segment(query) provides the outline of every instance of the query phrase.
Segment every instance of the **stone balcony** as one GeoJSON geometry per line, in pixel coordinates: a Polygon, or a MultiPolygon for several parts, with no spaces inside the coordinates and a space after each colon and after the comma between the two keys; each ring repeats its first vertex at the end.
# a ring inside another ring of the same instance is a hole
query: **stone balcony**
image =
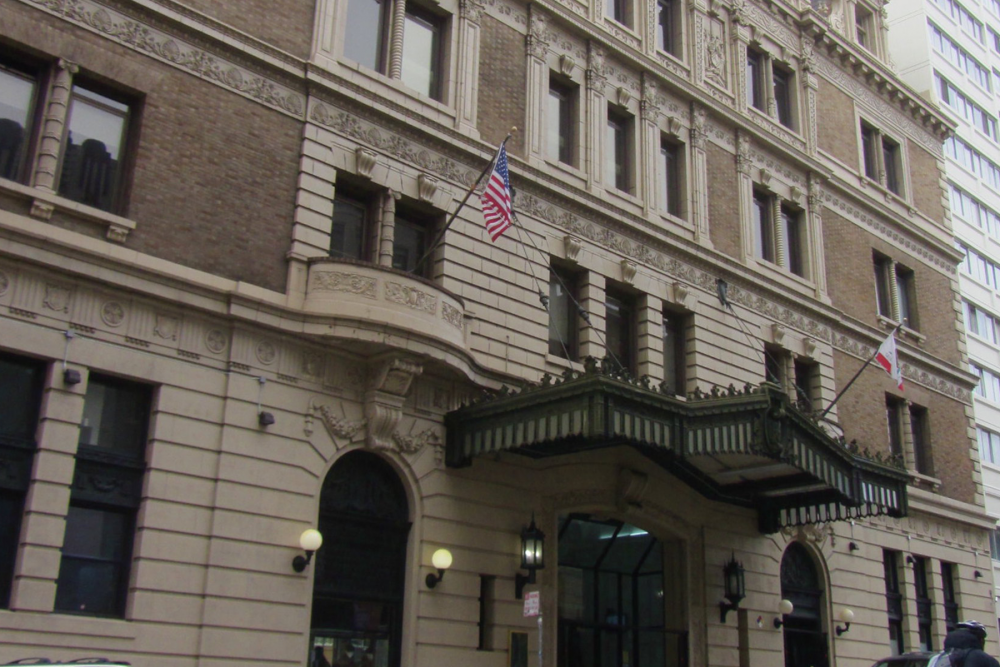
{"type": "Polygon", "coordinates": [[[465,349],[464,315],[465,307],[461,299],[428,280],[397,270],[368,263],[327,258],[310,261],[304,310],[310,315],[356,321],[361,326],[368,326],[403,335],[413,334],[434,339],[461,349],[465,349]]]}

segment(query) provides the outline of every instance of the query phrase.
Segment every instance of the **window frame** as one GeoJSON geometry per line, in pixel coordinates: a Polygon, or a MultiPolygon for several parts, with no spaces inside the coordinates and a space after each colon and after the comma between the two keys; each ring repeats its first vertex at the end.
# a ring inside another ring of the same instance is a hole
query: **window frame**
{"type": "Polygon", "coordinates": [[[41,125],[41,107],[45,91],[45,77],[37,66],[31,66],[18,58],[0,58],[0,73],[30,83],[32,89],[27,104],[25,119],[17,157],[11,161],[14,166],[11,175],[5,176],[0,171],[0,177],[25,185],[30,180],[32,158],[36,151],[37,132],[41,125]]]}
{"type": "Polygon", "coordinates": [[[682,53],[683,31],[682,23],[683,17],[681,9],[682,0],[656,0],[656,9],[657,13],[656,26],[657,41],[656,48],[661,52],[666,53],[676,58],[680,58],[682,53]]]}
{"type": "Polygon", "coordinates": [[[549,297],[548,354],[570,361],[580,361],[580,327],[581,319],[578,309],[581,272],[559,263],[553,261],[550,265],[549,288],[549,297]],[[566,304],[565,331],[553,331],[560,327],[553,310],[556,306],[558,300],[566,304]],[[565,289],[565,296],[554,294],[554,290],[557,286],[565,289]],[[553,332],[565,335],[565,339],[553,338],[553,332]]]}
{"type": "Polygon", "coordinates": [[[689,346],[688,332],[692,327],[692,313],[665,305],[661,313],[662,322],[663,378],[660,388],[677,396],[685,396],[687,383],[687,359],[689,346]]]}
{"type": "Polygon", "coordinates": [[[660,143],[657,180],[660,184],[659,193],[661,200],[659,207],[661,211],[671,216],[683,219],[685,199],[684,194],[684,172],[685,144],[661,134],[660,143]]]}
{"type": "Polygon", "coordinates": [[[626,109],[613,104],[608,104],[606,127],[606,172],[609,189],[630,196],[635,196],[636,187],[635,122],[635,116],[626,109]]]}
{"type": "Polygon", "coordinates": [[[429,98],[438,102],[444,102],[445,54],[445,48],[448,26],[448,18],[413,0],[396,0],[405,2],[403,41],[401,45],[401,61],[400,82],[405,86],[421,95],[429,98]],[[407,83],[406,73],[407,55],[407,32],[406,28],[412,23],[423,24],[430,27],[433,37],[430,58],[425,67],[430,71],[430,80],[426,92],[407,83]]]}
{"type": "Polygon", "coordinates": [[[373,254],[372,231],[375,226],[375,206],[370,196],[366,197],[362,194],[350,190],[346,191],[339,183],[334,194],[329,247],[329,257],[337,259],[343,259],[370,262],[373,254]],[[338,208],[339,203],[361,211],[362,215],[359,233],[359,246],[357,254],[342,252],[334,253],[335,232],[338,222],[338,208]]]}
{"type": "Polygon", "coordinates": [[[859,124],[860,172],[864,178],[901,199],[907,199],[908,192],[905,150],[902,143],[884,132],[877,126],[862,118],[859,124]]]}
{"type": "Polygon", "coordinates": [[[614,354],[621,366],[633,376],[637,374],[638,350],[638,329],[637,324],[638,306],[635,296],[621,289],[613,287],[608,287],[605,293],[605,343],[608,356],[614,354]],[[612,349],[612,342],[617,339],[621,343],[618,350],[612,349]],[[612,322],[618,323],[620,327],[613,335],[612,328],[612,322]],[[613,309],[617,311],[620,315],[612,316],[613,309]]]}
{"type": "Polygon", "coordinates": [[[548,116],[546,126],[547,133],[546,150],[546,158],[550,161],[557,162],[573,168],[578,166],[578,149],[577,145],[580,89],[576,83],[567,78],[550,71],[546,112],[548,116]],[[552,139],[555,135],[559,140],[557,155],[552,155],[553,144],[552,139]],[[558,113],[553,113],[554,100],[559,100],[558,113]]]}

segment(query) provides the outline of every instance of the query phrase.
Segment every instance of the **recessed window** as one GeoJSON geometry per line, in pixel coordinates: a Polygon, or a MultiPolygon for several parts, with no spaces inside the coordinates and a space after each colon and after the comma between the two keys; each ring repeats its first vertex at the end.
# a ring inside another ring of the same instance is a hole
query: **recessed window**
{"type": "Polygon", "coordinates": [[[418,265],[428,247],[429,237],[430,221],[418,215],[410,213],[401,214],[396,212],[393,247],[392,267],[407,272],[415,272],[419,275],[425,277],[430,276],[430,260],[426,259],[418,265]]]}
{"type": "Polygon", "coordinates": [[[371,207],[368,202],[347,196],[338,191],[335,197],[331,231],[330,252],[331,257],[348,259],[365,260],[369,259],[370,255],[367,249],[367,240],[370,235],[370,223],[369,219],[371,207]]]}
{"type": "Polygon", "coordinates": [[[957,565],[947,562],[941,561],[942,592],[946,631],[951,632],[957,625],[959,617],[959,607],[956,594],[956,585],[957,565]]]}
{"type": "Polygon", "coordinates": [[[810,413],[815,409],[819,379],[819,364],[810,360],[796,358],[793,363],[794,375],[794,388],[795,392],[794,401],[803,412],[810,413]]]}
{"type": "Polygon", "coordinates": [[[774,241],[774,226],[772,197],[760,191],[754,191],[752,206],[755,253],[756,257],[768,262],[775,263],[776,259],[774,241]]]}
{"type": "Polygon", "coordinates": [[[578,335],[580,324],[578,304],[579,274],[554,264],[550,269],[549,288],[549,337],[548,348],[549,354],[571,360],[579,359],[578,346],[578,335]]]}
{"type": "Polygon", "coordinates": [[[765,58],[762,53],[748,46],[746,53],[746,69],[747,105],[766,113],[767,107],[765,84],[765,58]]]}
{"type": "Polygon", "coordinates": [[[890,650],[892,655],[901,655],[904,650],[903,618],[904,598],[900,584],[899,569],[900,565],[899,552],[890,550],[883,550],[883,565],[890,650]]]}
{"type": "Polygon", "coordinates": [[[872,12],[859,4],[855,6],[855,28],[856,40],[858,44],[867,50],[872,51],[874,50],[873,34],[874,16],[872,12]]]}
{"type": "Polygon", "coordinates": [[[74,475],[56,590],[55,609],[63,612],[107,616],[123,616],[129,575],[133,536],[137,511],[140,501],[152,390],[147,386],[91,373],[86,392],[74,475]]]}
{"type": "Polygon", "coordinates": [[[779,122],[786,127],[794,130],[792,72],[773,64],[772,69],[773,91],[776,115],[779,122]]]}
{"type": "Polygon", "coordinates": [[[780,207],[781,223],[783,230],[783,248],[782,259],[785,263],[785,267],[791,272],[799,276],[805,276],[805,258],[803,224],[803,212],[782,202],[780,207]]]}
{"type": "Polygon", "coordinates": [[[608,290],[605,303],[606,309],[606,327],[605,340],[609,357],[621,367],[634,375],[636,366],[636,312],[634,300],[631,296],[615,290],[608,290]]]}
{"type": "Polygon", "coordinates": [[[551,76],[549,84],[547,135],[547,154],[549,158],[570,165],[576,165],[575,151],[576,145],[576,111],[579,88],[574,84],[551,76]]]}
{"type": "Polygon", "coordinates": [[[886,396],[887,435],[890,452],[902,460],[904,453],[903,422],[904,406],[902,401],[894,396],[886,396]]]}
{"type": "Polygon", "coordinates": [[[607,119],[607,175],[608,183],[620,191],[631,193],[633,189],[633,156],[632,139],[634,118],[630,114],[613,107],[609,107],[607,119]]]}
{"type": "Polygon", "coordinates": [[[5,67],[0,62],[0,178],[21,181],[27,180],[27,167],[28,151],[33,125],[38,85],[35,75],[18,69],[5,67]]]}
{"type": "Polygon", "coordinates": [[[632,0],[605,0],[606,4],[606,16],[621,24],[629,27],[632,25],[631,8],[631,4],[632,0]]]}
{"type": "Polygon", "coordinates": [[[344,56],[367,68],[386,73],[386,46],[388,29],[389,3],[385,0],[347,0],[347,28],[344,38],[344,56]]]}
{"type": "Polygon", "coordinates": [[[680,22],[680,12],[681,0],[657,0],[657,49],[675,56],[679,56],[681,39],[680,22]]]}
{"type": "Polygon", "coordinates": [[[928,412],[925,408],[910,404],[909,409],[909,414],[914,460],[914,465],[916,472],[929,476],[933,474],[931,443],[929,431],[929,421],[928,412]]]}
{"type": "Polygon", "coordinates": [[[421,94],[436,100],[441,99],[441,45],[443,29],[443,18],[407,2],[403,43],[401,80],[406,85],[421,94]]]}
{"type": "Polygon", "coordinates": [[[682,168],[683,146],[665,138],[661,140],[660,151],[659,179],[661,186],[660,199],[662,207],[668,214],[678,217],[682,217],[682,168]]]}
{"type": "Polygon", "coordinates": [[[929,584],[928,580],[929,570],[928,564],[929,559],[925,557],[915,556],[913,568],[917,614],[917,625],[919,641],[919,650],[928,652],[933,650],[932,632],[933,620],[933,604],[929,594],[929,584]]]}
{"type": "Polygon", "coordinates": [[[663,388],[666,393],[682,396],[686,394],[687,334],[691,315],[683,312],[665,309],[662,314],[663,342],[663,388]]]}
{"type": "Polygon", "coordinates": [[[865,122],[861,122],[861,131],[862,163],[865,176],[871,180],[881,185],[891,192],[899,196],[904,195],[902,152],[900,144],[893,139],[886,136],[879,130],[865,122]]]}
{"type": "Polygon", "coordinates": [[[69,107],[58,191],[60,195],[81,203],[107,211],[114,211],[120,191],[122,178],[122,167],[130,109],[128,105],[79,85],[74,85],[69,107]]]}
{"type": "Polygon", "coordinates": [[[912,270],[878,253],[873,253],[873,260],[877,307],[879,315],[892,321],[901,323],[913,330],[918,330],[919,324],[917,316],[915,276],[912,270]]]}

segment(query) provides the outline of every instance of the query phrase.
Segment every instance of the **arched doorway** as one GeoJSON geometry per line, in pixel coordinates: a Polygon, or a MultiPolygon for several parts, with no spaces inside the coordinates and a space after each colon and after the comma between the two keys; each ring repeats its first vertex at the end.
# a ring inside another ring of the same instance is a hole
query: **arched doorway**
{"type": "Polygon", "coordinates": [[[559,554],[559,574],[558,667],[683,667],[687,664],[686,597],[682,543],[678,540],[661,540],[639,527],[616,520],[583,514],[572,514],[560,518],[558,542],[559,554]]]}
{"type": "Polygon", "coordinates": [[[784,651],[786,667],[829,667],[827,632],[823,631],[822,614],[823,587],[815,564],[807,549],[799,542],[791,542],[782,557],[780,573],[782,598],[792,601],[794,607],[792,613],[784,616],[784,651]]]}
{"type": "Polygon", "coordinates": [[[337,666],[395,667],[399,665],[409,513],[405,490],[395,471],[375,454],[359,451],[346,454],[330,469],[321,491],[318,526],[325,538],[323,547],[316,554],[311,626],[312,646],[309,667],[337,666]]]}

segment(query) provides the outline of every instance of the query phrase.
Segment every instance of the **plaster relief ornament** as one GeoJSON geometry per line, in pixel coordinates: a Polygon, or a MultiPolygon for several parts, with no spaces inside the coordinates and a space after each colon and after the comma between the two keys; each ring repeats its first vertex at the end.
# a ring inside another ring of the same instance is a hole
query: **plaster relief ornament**
{"type": "Polygon", "coordinates": [[[53,311],[67,313],[71,295],[70,289],[63,286],[51,284],[46,284],[46,294],[43,300],[43,305],[47,308],[53,311]]]}
{"type": "Polygon", "coordinates": [[[218,354],[224,351],[227,346],[227,336],[221,329],[210,329],[205,336],[205,344],[207,349],[213,353],[218,354]]]}
{"type": "Polygon", "coordinates": [[[277,352],[275,345],[269,341],[265,340],[259,342],[255,351],[257,358],[262,364],[269,365],[274,362],[277,352]]]}
{"type": "Polygon", "coordinates": [[[155,335],[162,339],[169,340],[176,340],[179,327],[179,320],[175,317],[159,314],[157,314],[153,332],[155,335]]]}
{"type": "Polygon", "coordinates": [[[108,326],[113,328],[117,328],[123,323],[125,316],[125,310],[121,303],[116,301],[107,301],[102,306],[100,315],[103,322],[108,326]]]}
{"type": "Polygon", "coordinates": [[[726,87],[725,48],[724,40],[716,35],[712,35],[708,40],[706,46],[706,76],[715,83],[723,87],[726,87]]]}

